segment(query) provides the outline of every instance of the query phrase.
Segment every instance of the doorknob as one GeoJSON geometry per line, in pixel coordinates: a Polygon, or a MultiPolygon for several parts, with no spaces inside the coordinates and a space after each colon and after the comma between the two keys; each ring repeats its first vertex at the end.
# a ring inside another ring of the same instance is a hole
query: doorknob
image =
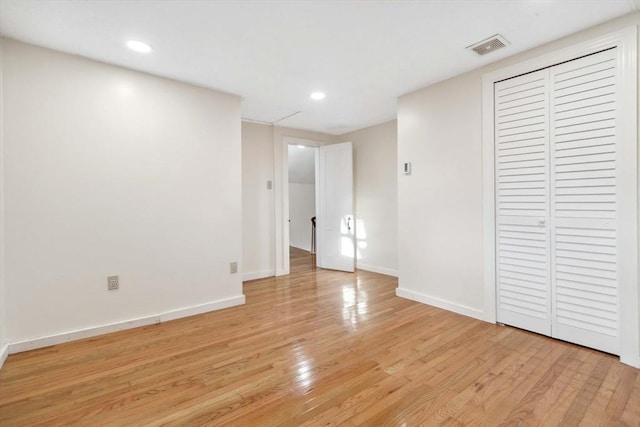
{"type": "Polygon", "coordinates": [[[347,217],[347,228],[349,232],[351,229],[350,222],[351,218],[349,217],[347,217]]]}

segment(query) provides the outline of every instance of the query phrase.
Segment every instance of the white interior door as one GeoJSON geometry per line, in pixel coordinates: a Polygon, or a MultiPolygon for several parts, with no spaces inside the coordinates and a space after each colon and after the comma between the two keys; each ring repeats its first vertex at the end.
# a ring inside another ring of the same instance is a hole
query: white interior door
{"type": "Polygon", "coordinates": [[[616,48],[571,61],[551,68],[550,82],[551,98],[550,108],[551,130],[551,210],[553,219],[551,241],[555,250],[551,253],[553,310],[552,336],[615,354],[619,354],[617,247],[617,186],[616,147],[619,142],[616,130],[616,48]]]}
{"type": "Polygon", "coordinates": [[[495,84],[496,200],[496,233],[498,322],[507,324],[551,336],[550,271],[549,261],[550,241],[548,221],[549,213],[549,154],[548,70],[542,70],[495,84]]]}
{"type": "Polygon", "coordinates": [[[322,268],[353,272],[354,268],[355,251],[353,203],[353,165],[352,146],[351,142],[336,144],[319,147],[317,174],[317,265],[322,268]]]}

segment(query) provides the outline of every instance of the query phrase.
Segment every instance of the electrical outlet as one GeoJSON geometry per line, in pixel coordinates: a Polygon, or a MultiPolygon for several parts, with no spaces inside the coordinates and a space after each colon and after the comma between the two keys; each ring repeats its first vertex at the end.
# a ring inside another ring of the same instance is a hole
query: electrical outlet
{"type": "Polygon", "coordinates": [[[108,290],[115,290],[119,289],[119,276],[117,275],[113,276],[108,276],[107,278],[108,286],[108,290]]]}
{"type": "Polygon", "coordinates": [[[237,273],[238,269],[237,264],[237,262],[230,262],[230,273],[237,273]]]}

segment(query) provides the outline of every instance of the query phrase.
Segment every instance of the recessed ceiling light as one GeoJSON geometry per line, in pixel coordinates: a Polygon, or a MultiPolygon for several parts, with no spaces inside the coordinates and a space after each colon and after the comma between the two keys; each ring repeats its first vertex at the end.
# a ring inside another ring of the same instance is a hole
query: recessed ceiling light
{"type": "Polygon", "coordinates": [[[143,42],[134,40],[129,40],[126,44],[128,48],[137,52],[142,53],[148,53],[152,51],[152,49],[150,45],[143,42]]]}
{"type": "Polygon", "coordinates": [[[303,149],[306,147],[303,145],[298,145],[298,148],[303,149]]]}
{"type": "Polygon", "coordinates": [[[325,93],[321,92],[314,92],[310,94],[311,99],[317,100],[321,100],[325,98],[326,97],[325,93]]]}

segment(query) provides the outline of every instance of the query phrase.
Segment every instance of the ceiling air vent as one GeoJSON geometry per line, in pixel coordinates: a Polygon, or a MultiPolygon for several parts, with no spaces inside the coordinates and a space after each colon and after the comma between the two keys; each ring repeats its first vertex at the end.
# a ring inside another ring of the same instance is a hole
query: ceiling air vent
{"type": "Polygon", "coordinates": [[[479,55],[485,55],[499,49],[504,47],[510,44],[505,38],[498,34],[467,47],[466,49],[474,52],[479,55]]]}

